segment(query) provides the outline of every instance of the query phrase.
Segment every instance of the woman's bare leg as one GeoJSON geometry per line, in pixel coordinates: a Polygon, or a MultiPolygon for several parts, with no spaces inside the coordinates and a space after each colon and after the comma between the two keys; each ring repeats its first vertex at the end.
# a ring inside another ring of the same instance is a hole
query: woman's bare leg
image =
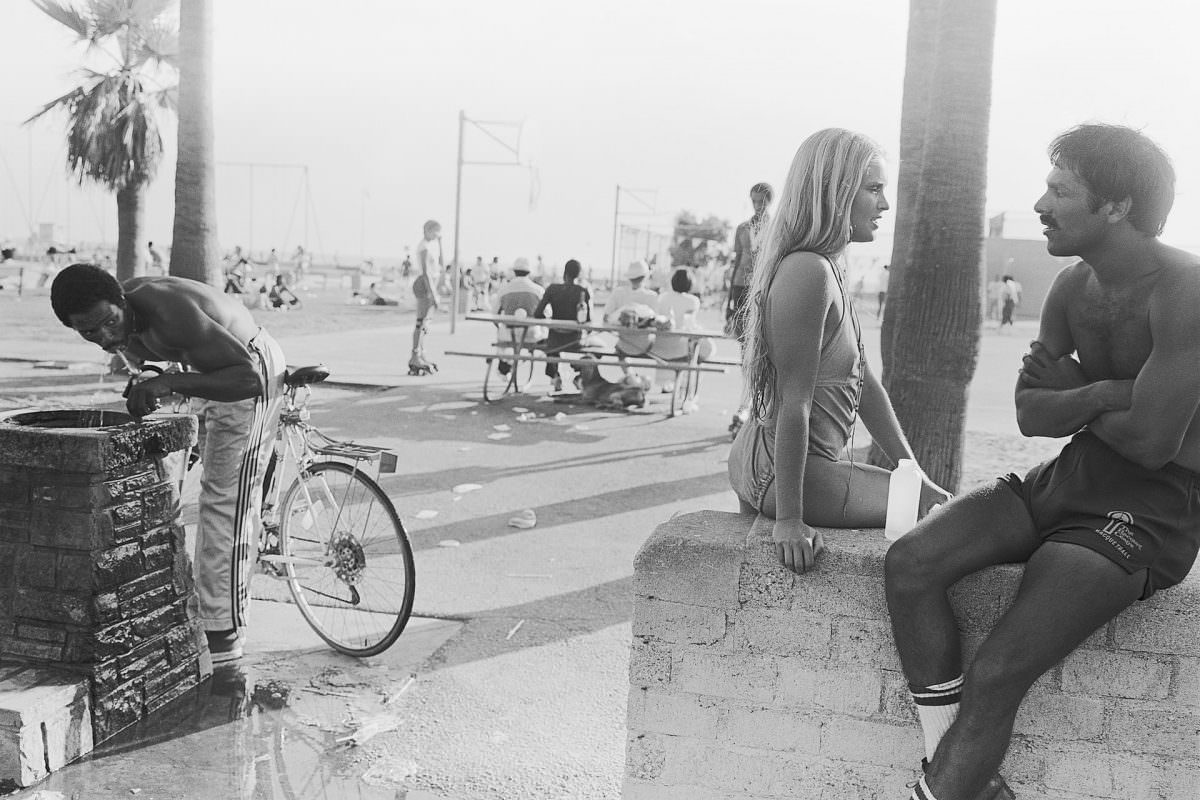
{"type": "MultiPolygon", "coordinates": [[[[885,524],[890,475],[888,470],[874,466],[846,461],[832,461],[810,454],[806,463],[804,490],[804,521],[812,526],[842,528],[882,528],[885,524]]],[[[764,500],[762,512],[771,518],[775,517],[777,483],[772,483],[764,500]]]]}

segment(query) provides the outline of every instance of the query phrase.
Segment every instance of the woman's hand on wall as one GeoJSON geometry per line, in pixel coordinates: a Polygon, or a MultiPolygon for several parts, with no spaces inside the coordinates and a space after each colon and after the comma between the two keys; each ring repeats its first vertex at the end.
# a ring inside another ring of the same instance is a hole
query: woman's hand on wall
{"type": "Polygon", "coordinates": [[[816,557],[824,550],[823,538],[820,532],[799,519],[775,520],[772,533],[780,563],[788,569],[801,575],[809,568],[814,566],[816,557]]]}

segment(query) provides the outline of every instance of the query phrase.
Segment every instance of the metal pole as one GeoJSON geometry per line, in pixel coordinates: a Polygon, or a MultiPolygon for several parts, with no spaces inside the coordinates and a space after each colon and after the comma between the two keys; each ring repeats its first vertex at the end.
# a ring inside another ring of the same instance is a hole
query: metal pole
{"type": "Polygon", "coordinates": [[[309,172],[306,164],[303,169],[305,202],[304,205],[304,243],[305,253],[311,258],[309,239],[309,207],[311,203],[311,195],[309,183],[309,172]]]}
{"type": "Polygon", "coordinates": [[[453,284],[452,291],[452,306],[450,310],[450,334],[456,333],[456,320],[459,294],[458,258],[459,252],[461,203],[461,198],[465,112],[460,109],[459,120],[459,128],[456,173],[456,184],[454,230],[453,266],[452,271],[453,284]]]}
{"type": "Polygon", "coordinates": [[[618,233],[619,208],[621,188],[618,183],[616,188],[613,229],[613,240],[609,287],[610,291],[615,287],[616,263],[617,259],[618,233]]]}

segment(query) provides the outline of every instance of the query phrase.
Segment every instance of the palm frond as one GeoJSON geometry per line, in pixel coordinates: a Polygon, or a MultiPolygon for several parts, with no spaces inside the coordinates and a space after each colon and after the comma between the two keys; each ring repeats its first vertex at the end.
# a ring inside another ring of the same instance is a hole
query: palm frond
{"type": "Polygon", "coordinates": [[[178,0],[128,0],[133,16],[144,23],[154,22],[169,12],[177,19],[178,0]]]}
{"type": "Polygon", "coordinates": [[[135,23],[130,10],[128,0],[88,0],[94,30],[93,39],[97,40],[118,34],[128,25],[135,23]]]}
{"type": "Polygon", "coordinates": [[[135,47],[139,62],[155,61],[173,67],[177,65],[179,49],[179,39],[177,27],[173,22],[158,20],[147,25],[141,29],[141,36],[135,47]]]}
{"type": "Polygon", "coordinates": [[[90,40],[92,33],[92,22],[89,16],[69,3],[62,3],[55,0],[31,0],[34,6],[53,19],[71,30],[82,40],[90,40]]]}

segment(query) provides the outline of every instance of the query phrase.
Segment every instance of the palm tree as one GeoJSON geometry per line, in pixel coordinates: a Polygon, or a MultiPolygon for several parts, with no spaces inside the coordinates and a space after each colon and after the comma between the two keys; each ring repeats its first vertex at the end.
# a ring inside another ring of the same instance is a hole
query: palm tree
{"type": "Polygon", "coordinates": [[[216,222],[214,139],[212,112],[212,0],[180,0],[179,107],[178,154],[175,187],[175,212],[170,265],[170,273],[220,286],[222,280],[216,222]]]}
{"type": "Polygon", "coordinates": [[[31,0],[36,7],[74,32],[81,43],[87,43],[89,53],[112,62],[105,72],[84,67],[82,84],[47,104],[26,123],[58,109],[67,112],[67,161],[69,170],[82,183],[90,179],[115,192],[118,214],[117,278],[123,280],[138,274],[141,262],[138,253],[143,217],[144,190],[155,176],[164,149],[159,127],[159,113],[175,109],[174,87],[160,82],[161,74],[172,70],[177,49],[176,25],[171,12],[175,0],[87,0],[79,4],[49,0],[31,0]]]}
{"type": "Polygon", "coordinates": [[[986,171],[996,0],[911,0],[907,63],[902,116],[897,225],[883,335],[884,381],[903,426],[912,442],[919,461],[940,484],[954,491],[960,482],[968,388],[978,360],[981,317],[980,274],[984,236],[986,171]]]}

